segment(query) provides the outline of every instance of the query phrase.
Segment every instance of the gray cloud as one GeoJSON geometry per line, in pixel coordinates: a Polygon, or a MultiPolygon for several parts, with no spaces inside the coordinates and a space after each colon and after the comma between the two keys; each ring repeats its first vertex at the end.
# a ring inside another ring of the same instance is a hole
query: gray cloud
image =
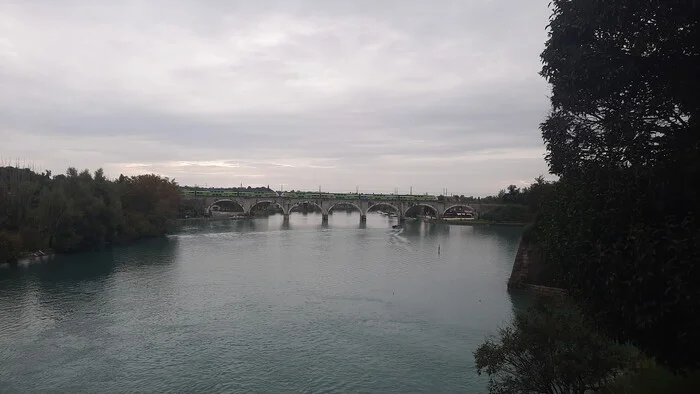
{"type": "Polygon", "coordinates": [[[543,145],[537,128],[548,108],[548,87],[538,75],[548,13],[545,3],[538,1],[310,1],[206,1],[150,1],[96,2],[74,0],[0,4],[0,136],[2,157],[28,159],[41,167],[60,171],[69,166],[103,168],[111,175],[155,172],[178,179],[181,183],[229,186],[241,183],[300,189],[352,190],[357,185],[368,191],[408,190],[439,193],[443,187],[460,194],[489,194],[511,183],[525,182],[546,171],[543,145]]]}

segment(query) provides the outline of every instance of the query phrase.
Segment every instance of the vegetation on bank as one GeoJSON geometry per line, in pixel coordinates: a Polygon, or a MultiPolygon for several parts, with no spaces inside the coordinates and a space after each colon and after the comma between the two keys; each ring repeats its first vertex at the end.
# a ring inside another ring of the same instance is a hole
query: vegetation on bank
{"type": "Polygon", "coordinates": [[[587,390],[599,390],[613,382],[617,374],[633,365],[634,357],[629,349],[612,343],[606,336],[595,330],[587,318],[571,305],[565,308],[543,302],[539,302],[524,313],[518,314],[511,324],[499,330],[499,338],[490,338],[474,352],[478,374],[487,373],[489,377],[489,390],[493,393],[583,393],[587,390]]]}
{"type": "MultiPolygon", "coordinates": [[[[521,187],[511,184],[505,189],[500,190],[496,195],[481,197],[458,195],[452,195],[448,196],[442,195],[437,196],[439,202],[440,201],[458,203],[498,204],[512,204],[527,205],[531,198],[531,194],[533,193],[532,186],[521,187]]],[[[543,177],[537,178],[535,183],[539,183],[544,182],[543,177]]]]}
{"type": "Polygon", "coordinates": [[[108,180],[100,168],[92,174],[87,170],[80,172],[70,167],[65,174],[52,176],[51,172],[37,173],[29,169],[10,167],[0,167],[0,257],[0,263],[15,261],[25,254],[41,250],[62,253],[93,249],[112,244],[131,241],[143,238],[163,236],[168,230],[171,220],[176,217],[180,203],[180,191],[175,181],[152,174],[129,177],[121,176],[115,180],[108,180]]]}
{"type": "MultiPolygon", "coordinates": [[[[507,189],[502,190],[495,196],[486,197],[481,199],[481,204],[499,204],[495,208],[480,215],[477,220],[466,222],[493,224],[514,224],[521,225],[533,222],[539,211],[542,199],[552,187],[552,183],[546,182],[542,176],[535,178],[533,183],[528,186],[521,188],[511,184],[507,189]]],[[[468,204],[470,200],[459,197],[452,197],[457,201],[468,204]]]]}
{"type": "MultiPolygon", "coordinates": [[[[616,380],[598,388],[603,392],[649,392],[654,377],[657,392],[700,392],[697,376],[700,365],[700,243],[700,98],[697,93],[700,86],[700,23],[697,3],[671,0],[665,2],[554,0],[541,74],[552,84],[551,112],[541,126],[550,172],[560,179],[542,189],[545,193],[533,202],[533,224],[526,229],[523,239],[537,249],[546,278],[567,289],[590,323],[586,329],[606,335],[611,350],[618,343],[628,344],[642,351],[641,361],[620,371],[611,365],[608,376],[616,380]]],[[[484,344],[476,354],[482,369],[493,377],[518,366],[508,352],[513,331],[526,338],[531,326],[519,324],[518,316],[511,331],[502,331],[500,337],[484,344]],[[484,357],[491,350],[497,355],[484,357]]],[[[568,328],[562,320],[551,317],[539,332],[547,333],[540,338],[553,346],[543,360],[556,370],[558,363],[552,356],[576,347],[576,338],[561,337],[559,331],[568,328]]],[[[581,392],[579,388],[560,390],[553,383],[533,389],[523,380],[506,392],[581,392]]],[[[580,380],[598,371],[599,361],[571,356],[581,364],[573,370],[580,380]]],[[[532,363],[515,370],[519,377],[536,372],[539,365],[532,363]]],[[[599,349],[603,357],[613,357],[605,349],[599,349]]],[[[501,392],[497,384],[491,392],[501,392]]]]}
{"type": "Polygon", "coordinates": [[[479,217],[482,221],[494,223],[526,223],[532,220],[531,214],[528,208],[523,205],[502,205],[504,206],[499,206],[490,211],[483,213],[479,217]]]}
{"type": "Polygon", "coordinates": [[[498,205],[494,209],[486,211],[479,216],[478,220],[465,222],[463,224],[476,224],[480,223],[487,224],[507,224],[511,223],[520,225],[532,222],[541,197],[551,185],[541,176],[536,178],[532,184],[521,188],[515,185],[510,185],[505,189],[500,190],[497,195],[484,197],[446,196],[438,196],[438,200],[448,203],[498,205]]]}
{"type": "Polygon", "coordinates": [[[675,373],[668,368],[659,364],[633,346],[614,341],[602,330],[578,306],[567,301],[540,298],[534,305],[516,316],[511,323],[500,329],[496,336],[491,336],[474,352],[477,374],[489,374],[489,393],[558,393],[649,394],[667,393],[682,394],[695,394],[700,386],[700,372],[696,371],[684,375],[675,373]]]}

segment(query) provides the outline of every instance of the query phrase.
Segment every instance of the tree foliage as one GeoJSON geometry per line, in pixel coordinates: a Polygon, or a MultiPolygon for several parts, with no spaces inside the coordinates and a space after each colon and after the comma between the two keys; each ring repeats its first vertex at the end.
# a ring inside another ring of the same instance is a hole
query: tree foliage
{"type": "Polygon", "coordinates": [[[108,180],[100,168],[92,174],[87,170],[80,172],[70,167],[64,175],[51,176],[50,172],[38,174],[30,170],[11,167],[0,167],[0,210],[3,214],[0,218],[0,262],[16,260],[22,253],[50,249],[61,253],[95,248],[105,245],[146,237],[160,236],[166,232],[168,221],[177,215],[181,192],[174,181],[154,175],[145,175],[130,177],[121,176],[117,182],[108,180]]]}
{"type": "Polygon", "coordinates": [[[552,85],[552,113],[542,127],[553,173],[566,174],[587,171],[590,164],[594,167],[628,168],[665,163],[680,153],[697,156],[698,77],[697,72],[700,62],[698,57],[700,37],[698,27],[698,2],[677,0],[645,2],[633,0],[595,1],[577,0],[556,0],[551,20],[549,38],[542,56],[544,63],[542,74],[552,85]]]}
{"type": "Polygon", "coordinates": [[[524,205],[529,207],[532,213],[536,212],[543,194],[549,188],[550,182],[545,181],[543,175],[536,178],[533,183],[528,186],[521,187],[511,184],[505,189],[500,190],[496,195],[481,197],[459,195],[447,196],[441,195],[437,196],[439,201],[443,202],[456,203],[502,204],[524,205]]]}
{"type": "Polygon", "coordinates": [[[700,197],[698,193],[700,156],[699,96],[700,64],[700,6],[697,2],[676,0],[647,2],[628,0],[554,0],[549,36],[542,58],[544,65],[541,73],[552,85],[552,111],[541,126],[551,172],[561,177],[544,201],[536,224],[538,241],[542,243],[548,261],[558,262],[573,293],[596,317],[614,338],[630,341],[660,360],[674,366],[699,366],[700,335],[700,197]]]}
{"type": "Polygon", "coordinates": [[[597,390],[611,382],[617,373],[631,364],[631,358],[624,348],[611,343],[609,339],[595,331],[583,315],[574,309],[558,309],[539,303],[523,313],[516,315],[510,325],[500,329],[498,338],[490,338],[474,352],[478,374],[486,372],[489,376],[489,392],[514,394],[521,393],[542,393],[546,394],[583,393],[587,390],[597,390]]]}
{"type": "Polygon", "coordinates": [[[531,216],[527,206],[523,205],[508,204],[508,205],[499,206],[491,211],[483,213],[479,218],[483,220],[497,222],[511,222],[524,223],[530,221],[531,216]]]}

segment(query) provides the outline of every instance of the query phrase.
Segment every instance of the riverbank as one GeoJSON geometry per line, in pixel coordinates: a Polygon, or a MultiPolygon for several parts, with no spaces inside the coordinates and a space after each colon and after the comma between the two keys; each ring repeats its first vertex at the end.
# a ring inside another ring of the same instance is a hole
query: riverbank
{"type": "Polygon", "coordinates": [[[557,283],[551,270],[545,270],[542,253],[538,246],[523,239],[521,239],[513,264],[511,274],[507,283],[508,290],[523,289],[530,289],[542,294],[561,295],[567,295],[567,290],[556,285],[557,283]]]}
{"type": "MultiPolygon", "coordinates": [[[[696,393],[700,383],[700,370],[689,369],[686,375],[676,374],[671,370],[660,364],[637,348],[629,346],[629,351],[635,361],[633,365],[623,370],[610,382],[606,385],[602,392],[614,394],[638,393],[643,394],[648,394],[664,392],[683,393],[696,393]]],[[[538,246],[534,243],[521,240],[513,264],[512,271],[507,284],[508,292],[513,294],[533,296],[551,305],[566,309],[577,304],[565,288],[542,285],[542,282],[547,280],[548,276],[543,273],[543,259],[538,246]]],[[[611,347],[616,341],[610,340],[611,347]]]]}
{"type": "MultiPolygon", "coordinates": [[[[43,251],[38,252],[26,253],[21,254],[18,258],[10,261],[4,261],[0,262],[0,267],[15,267],[35,262],[39,262],[48,261],[54,258],[60,254],[50,251],[47,252],[43,251]]],[[[83,251],[78,252],[73,253],[79,253],[83,251]]]]}

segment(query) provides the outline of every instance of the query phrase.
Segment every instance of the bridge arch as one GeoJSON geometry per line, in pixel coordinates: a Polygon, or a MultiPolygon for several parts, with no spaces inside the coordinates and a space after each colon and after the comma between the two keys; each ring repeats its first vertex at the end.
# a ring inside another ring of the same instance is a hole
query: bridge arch
{"type": "Polygon", "coordinates": [[[266,204],[275,205],[282,209],[283,213],[283,214],[287,214],[289,212],[285,211],[284,206],[275,200],[260,200],[253,203],[250,206],[248,214],[251,214],[255,206],[259,205],[260,204],[266,204]]]}
{"type": "Polygon", "coordinates": [[[410,205],[404,210],[403,214],[404,218],[410,209],[417,207],[427,207],[431,209],[437,217],[438,216],[442,214],[434,205],[427,203],[423,203],[419,202],[410,205]]]}
{"type": "Polygon", "coordinates": [[[367,213],[368,213],[374,208],[380,206],[388,206],[394,209],[397,215],[401,213],[401,210],[395,205],[389,202],[385,202],[381,201],[379,202],[371,201],[368,206],[366,214],[367,213]]]}
{"type": "Polygon", "coordinates": [[[355,207],[361,214],[365,214],[362,210],[360,206],[354,202],[350,201],[335,201],[337,202],[333,202],[329,207],[328,210],[329,214],[330,212],[335,206],[340,204],[351,205],[355,207]]]}
{"type": "Polygon", "coordinates": [[[448,206],[447,207],[442,213],[443,216],[450,210],[454,208],[460,207],[467,208],[475,217],[476,215],[476,210],[471,206],[466,204],[458,203],[457,204],[453,204],[448,206]]]}
{"type": "Polygon", "coordinates": [[[218,204],[222,202],[228,202],[233,203],[240,207],[244,213],[245,211],[245,206],[240,202],[234,199],[224,198],[222,199],[218,199],[213,202],[208,206],[206,210],[207,212],[211,212],[213,207],[218,204]]]}
{"type": "Polygon", "coordinates": [[[323,215],[327,215],[328,213],[329,212],[325,211],[322,205],[318,203],[311,200],[298,200],[300,201],[295,201],[290,204],[288,208],[287,214],[291,214],[294,208],[304,204],[308,204],[313,205],[319,208],[321,211],[323,215]]]}

